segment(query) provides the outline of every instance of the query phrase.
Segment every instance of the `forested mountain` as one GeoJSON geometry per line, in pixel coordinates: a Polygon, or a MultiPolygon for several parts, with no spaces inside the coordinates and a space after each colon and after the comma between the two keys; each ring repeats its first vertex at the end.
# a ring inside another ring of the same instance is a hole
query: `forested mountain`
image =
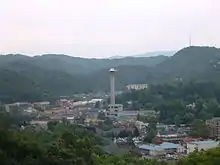
{"type": "Polygon", "coordinates": [[[140,65],[147,66],[149,67],[154,66],[162,62],[168,58],[167,56],[159,55],[161,56],[149,57],[139,57],[141,58],[128,57],[121,59],[88,59],[68,56],[66,55],[54,55],[50,54],[39,56],[30,57],[22,55],[16,54],[18,55],[11,55],[13,54],[9,55],[0,56],[0,67],[3,68],[12,69],[16,71],[18,71],[17,70],[16,66],[22,63],[24,65],[30,65],[43,69],[55,71],[61,71],[66,72],[73,75],[76,74],[89,74],[93,72],[112,67],[117,67],[123,65],[135,66],[140,65]]]}
{"type": "Polygon", "coordinates": [[[163,79],[184,78],[182,79],[201,79],[201,78],[205,79],[209,79],[216,78],[216,76],[218,76],[220,69],[220,50],[216,48],[212,47],[191,47],[189,48],[185,48],[179,51],[173,56],[171,57],[167,60],[157,65],[153,68],[153,73],[162,76],[163,79]]]}
{"type": "MultiPolygon", "coordinates": [[[[126,84],[133,83],[157,83],[170,82],[181,79],[185,81],[192,80],[215,80],[219,78],[220,72],[220,50],[216,48],[212,47],[189,47],[183,49],[179,51],[173,56],[169,57],[162,62],[156,65],[151,67],[141,66],[119,66],[118,68],[119,72],[116,75],[117,80],[116,82],[118,87],[120,88],[126,84]]],[[[107,72],[107,68],[106,70],[102,69],[92,74],[92,77],[96,77],[97,82],[96,82],[98,86],[103,86],[104,83],[108,89],[108,80],[106,72],[107,72]]]]}
{"type": "Polygon", "coordinates": [[[127,57],[153,57],[162,55],[165,56],[171,56],[175,54],[177,52],[175,51],[156,51],[154,52],[150,52],[139,54],[137,54],[129,56],[122,56],[118,55],[110,57],[108,58],[111,59],[121,59],[127,57]]]}
{"type": "MultiPolygon", "coordinates": [[[[79,92],[88,92],[96,90],[103,90],[108,91],[108,81],[109,79],[108,74],[108,70],[110,67],[125,68],[124,70],[133,70],[134,73],[138,72],[139,68],[145,68],[149,66],[154,66],[159,63],[163,61],[168,57],[164,56],[141,58],[127,58],[115,60],[103,59],[86,59],[61,55],[46,55],[31,57],[17,54],[15,55],[10,55],[0,56],[0,77],[1,81],[0,86],[0,100],[3,102],[22,101],[23,100],[30,101],[35,100],[39,100],[54,96],[66,95],[70,95],[79,92]]],[[[124,86],[124,82],[128,80],[133,79],[132,77],[129,78],[127,73],[123,74],[126,78],[122,82],[119,87],[124,86]]]]}
{"type": "Polygon", "coordinates": [[[175,51],[156,51],[154,52],[148,52],[146,53],[133,55],[132,57],[144,57],[155,56],[162,55],[167,56],[171,56],[175,54],[177,52],[175,51]]]}
{"type": "Polygon", "coordinates": [[[65,95],[70,95],[76,92],[105,91],[109,91],[109,82],[108,69],[111,67],[115,67],[118,71],[116,74],[116,88],[121,89],[131,83],[156,83],[171,82],[180,77],[183,81],[192,80],[213,80],[218,79],[220,66],[220,50],[213,47],[188,47],[179,51],[173,56],[169,57],[163,56],[134,58],[132,57],[111,60],[107,59],[86,59],[73,57],[62,55],[47,55],[31,57],[20,55],[14,55],[0,56],[0,77],[1,81],[0,86],[0,99],[17,100],[24,100],[28,97],[29,100],[41,99],[47,97],[65,95]]]}

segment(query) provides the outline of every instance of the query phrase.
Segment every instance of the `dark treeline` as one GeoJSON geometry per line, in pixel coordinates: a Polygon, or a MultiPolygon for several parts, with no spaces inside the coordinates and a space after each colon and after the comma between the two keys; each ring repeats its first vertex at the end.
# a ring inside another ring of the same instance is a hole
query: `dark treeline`
{"type": "Polygon", "coordinates": [[[199,82],[194,81],[186,82],[182,82],[180,81],[175,83],[170,84],[158,85],[150,85],[148,89],[139,91],[135,91],[127,92],[117,97],[117,101],[125,105],[125,108],[136,109],[153,109],[160,112],[160,116],[159,121],[166,123],[176,123],[174,122],[183,123],[191,123],[195,119],[200,119],[204,120],[213,117],[220,117],[220,83],[218,82],[207,81],[199,82]],[[128,100],[132,102],[132,104],[128,104],[128,100]]]}

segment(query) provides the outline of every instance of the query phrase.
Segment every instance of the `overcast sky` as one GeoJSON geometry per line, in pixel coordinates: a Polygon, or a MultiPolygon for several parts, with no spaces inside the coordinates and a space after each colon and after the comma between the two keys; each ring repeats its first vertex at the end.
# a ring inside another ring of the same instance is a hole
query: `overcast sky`
{"type": "Polygon", "coordinates": [[[164,50],[177,50],[189,45],[189,36],[192,35],[192,43],[195,45],[208,45],[220,47],[220,0],[0,0],[0,53],[22,53],[28,55],[34,55],[46,53],[58,53],[84,57],[105,57],[117,55],[130,55],[153,51],[164,50]]]}

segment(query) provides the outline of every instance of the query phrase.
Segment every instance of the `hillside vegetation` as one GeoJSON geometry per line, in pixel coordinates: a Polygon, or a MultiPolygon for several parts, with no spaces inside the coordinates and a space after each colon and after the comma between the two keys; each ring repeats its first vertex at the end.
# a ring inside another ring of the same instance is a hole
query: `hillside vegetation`
{"type": "Polygon", "coordinates": [[[48,123],[48,130],[40,129],[29,125],[23,130],[19,129],[17,123],[7,114],[2,114],[2,111],[0,114],[0,152],[0,161],[2,165],[40,165],[38,164],[47,165],[117,165],[172,165],[218,165],[220,160],[220,148],[212,149],[207,151],[195,152],[186,157],[174,162],[159,161],[151,159],[143,159],[132,151],[122,156],[116,156],[107,154],[101,149],[102,139],[91,132],[85,130],[64,120],[60,123],[55,121],[48,123]]]}
{"type": "Polygon", "coordinates": [[[46,55],[31,57],[20,55],[12,55],[0,56],[0,79],[2,80],[0,84],[0,99],[5,101],[18,100],[33,100],[45,98],[53,96],[67,95],[71,95],[77,92],[104,91],[109,91],[109,82],[108,69],[111,67],[115,67],[118,71],[116,74],[116,87],[119,89],[123,89],[127,84],[134,83],[159,83],[176,81],[177,78],[184,81],[193,80],[199,81],[208,80],[215,80],[219,78],[220,62],[220,53],[219,49],[212,47],[189,47],[179,51],[173,56],[169,57],[163,56],[133,58],[135,57],[129,57],[121,59],[115,59],[111,60],[107,59],[86,59],[73,57],[62,55],[46,55]],[[17,90],[12,90],[14,88],[17,90]]]}

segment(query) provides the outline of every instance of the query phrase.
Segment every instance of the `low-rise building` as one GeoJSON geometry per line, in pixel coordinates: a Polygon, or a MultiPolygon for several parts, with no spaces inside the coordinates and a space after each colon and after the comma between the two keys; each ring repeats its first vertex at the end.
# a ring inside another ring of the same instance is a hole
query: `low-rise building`
{"type": "Polygon", "coordinates": [[[209,140],[205,140],[207,141],[196,141],[187,143],[187,154],[192,153],[190,152],[196,151],[205,150],[218,147],[219,145],[219,141],[209,140]]]}
{"type": "Polygon", "coordinates": [[[7,104],[5,106],[5,110],[8,112],[13,112],[14,111],[27,109],[32,106],[31,105],[31,104],[27,102],[15,102],[17,103],[7,104]]]}
{"type": "Polygon", "coordinates": [[[146,155],[155,156],[161,156],[167,154],[177,153],[181,153],[184,152],[184,148],[179,144],[170,143],[166,142],[163,143],[159,145],[148,145],[144,144],[140,146],[139,147],[140,151],[146,155]]]}

